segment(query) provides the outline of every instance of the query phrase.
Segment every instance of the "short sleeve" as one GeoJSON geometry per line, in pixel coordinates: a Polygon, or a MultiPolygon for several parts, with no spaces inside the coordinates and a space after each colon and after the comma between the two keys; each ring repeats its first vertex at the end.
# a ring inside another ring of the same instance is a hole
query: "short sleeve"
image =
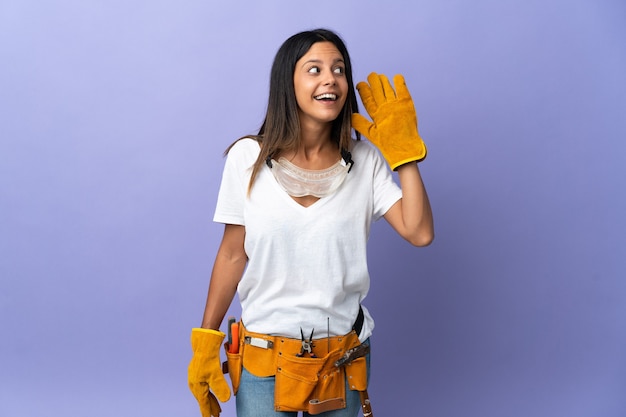
{"type": "Polygon", "coordinates": [[[242,139],[231,148],[227,156],[223,172],[214,215],[213,222],[228,224],[245,225],[244,210],[244,206],[247,194],[247,188],[253,164],[258,156],[259,148],[258,143],[251,139],[242,139]]]}

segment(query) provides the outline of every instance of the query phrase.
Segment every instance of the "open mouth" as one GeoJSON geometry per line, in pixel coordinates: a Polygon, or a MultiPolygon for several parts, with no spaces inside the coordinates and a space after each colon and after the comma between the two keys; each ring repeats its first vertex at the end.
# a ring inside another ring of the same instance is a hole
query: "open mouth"
{"type": "Polygon", "coordinates": [[[337,99],[337,95],[335,94],[329,93],[325,93],[314,97],[316,100],[323,101],[336,101],[337,99]]]}

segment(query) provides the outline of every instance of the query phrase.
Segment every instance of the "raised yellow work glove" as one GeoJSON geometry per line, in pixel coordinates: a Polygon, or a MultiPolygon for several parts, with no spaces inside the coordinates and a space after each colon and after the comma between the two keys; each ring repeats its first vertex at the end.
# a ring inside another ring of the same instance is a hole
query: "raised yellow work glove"
{"type": "Polygon", "coordinates": [[[193,356],[188,369],[188,381],[190,389],[197,400],[203,417],[219,417],[221,410],[218,400],[222,402],[228,401],[231,393],[222,370],[219,353],[225,334],[221,332],[213,330],[198,328],[193,328],[191,335],[191,343],[193,352],[193,356]]]}
{"type": "Polygon", "coordinates": [[[414,161],[421,161],[426,157],[427,149],[417,130],[417,117],[413,102],[402,75],[394,76],[395,93],[386,75],[371,73],[368,77],[369,86],[366,82],[359,82],[356,86],[366,110],[372,119],[373,123],[358,113],[352,114],[352,124],[355,129],[370,140],[380,151],[393,170],[403,164],[414,161]]]}

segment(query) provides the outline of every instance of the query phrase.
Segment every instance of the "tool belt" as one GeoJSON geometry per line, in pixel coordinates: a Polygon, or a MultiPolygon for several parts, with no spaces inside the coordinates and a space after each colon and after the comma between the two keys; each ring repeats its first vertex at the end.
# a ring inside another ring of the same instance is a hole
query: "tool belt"
{"type": "Polygon", "coordinates": [[[250,332],[239,322],[239,349],[237,353],[229,353],[229,346],[225,345],[227,353],[227,371],[230,375],[234,393],[238,391],[242,367],[257,377],[275,377],[274,407],[276,411],[307,411],[310,415],[346,407],[346,378],[350,390],[363,391],[367,390],[367,370],[365,354],[369,351],[369,346],[361,345],[355,330],[346,335],[315,340],[312,344],[312,354],[302,355],[303,340],[250,332]]]}

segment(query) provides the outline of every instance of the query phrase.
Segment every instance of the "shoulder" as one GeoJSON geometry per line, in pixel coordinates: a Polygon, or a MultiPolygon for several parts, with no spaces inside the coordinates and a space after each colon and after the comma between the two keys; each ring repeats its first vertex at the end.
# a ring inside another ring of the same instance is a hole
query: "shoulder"
{"type": "Polygon", "coordinates": [[[368,164],[373,163],[378,163],[382,158],[382,156],[378,150],[370,142],[362,140],[354,140],[352,143],[352,147],[350,151],[352,154],[353,160],[358,164],[359,162],[368,164]]]}
{"type": "Polygon", "coordinates": [[[248,162],[253,163],[256,161],[260,151],[260,145],[255,139],[247,137],[238,140],[232,145],[228,151],[227,158],[230,160],[234,160],[243,162],[248,163],[248,162]]]}
{"type": "Polygon", "coordinates": [[[260,150],[260,146],[258,141],[249,137],[245,137],[240,139],[233,143],[229,149],[227,154],[235,154],[256,153],[258,154],[260,150]]]}

